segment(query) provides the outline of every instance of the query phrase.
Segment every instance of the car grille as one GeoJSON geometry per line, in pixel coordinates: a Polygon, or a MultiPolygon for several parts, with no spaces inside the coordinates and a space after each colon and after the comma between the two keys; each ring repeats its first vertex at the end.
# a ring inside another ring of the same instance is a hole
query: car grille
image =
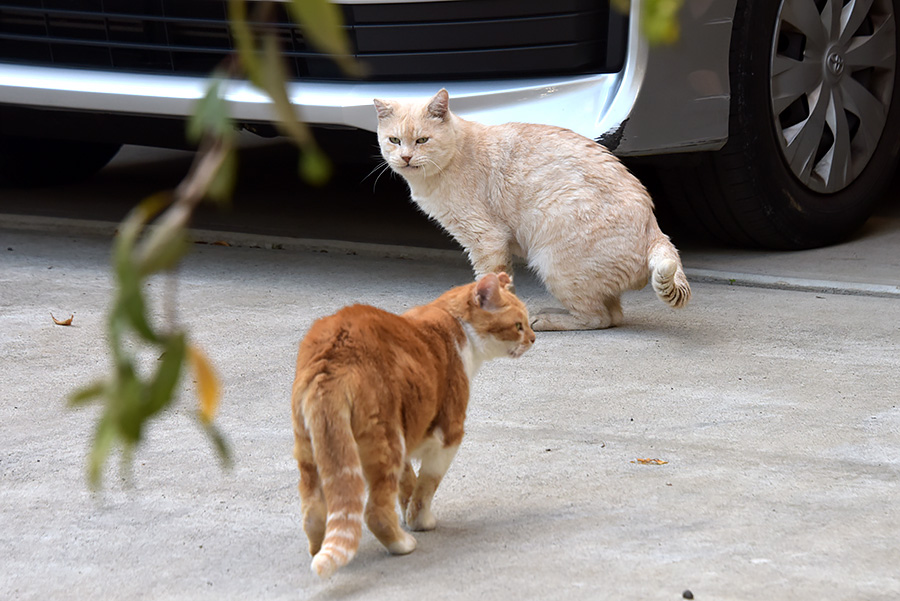
{"type": "MultiPolygon", "coordinates": [[[[342,5],[346,30],[355,54],[372,80],[433,80],[562,75],[618,71],[623,63],[628,18],[610,9],[608,0],[460,0],[456,1],[342,5]]],[[[226,16],[226,0],[0,0],[0,61],[18,63],[150,73],[205,75],[231,53],[234,45],[226,16]]],[[[279,35],[288,62],[289,74],[296,79],[340,80],[346,78],[328,58],[309,47],[301,30],[290,22],[282,4],[272,4],[271,26],[279,35]]]]}

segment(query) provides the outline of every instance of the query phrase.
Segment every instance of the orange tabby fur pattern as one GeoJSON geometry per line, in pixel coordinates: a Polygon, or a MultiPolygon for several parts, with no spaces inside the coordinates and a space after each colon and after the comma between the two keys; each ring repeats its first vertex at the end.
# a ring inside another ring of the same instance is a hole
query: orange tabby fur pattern
{"type": "Polygon", "coordinates": [[[598,329],[617,325],[622,321],[621,292],[644,287],[649,279],[661,300],[678,309],[688,302],[691,292],[677,250],[658,226],[649,194],[637,179],[605,147],[569,130],[545,125],[514,123],[490,126],[463,119],[450,112],[448,93],[443,90],[426,101],[375,100],[380,148],[387,165],[407,181],[414,201],[432,218],[439,222],[466,250],[477,275],[510,270],[513,255],[523,257],[567,311],[539,311],[533,325],[536,330],[598,329]]]}
{"type": "Polygon", "coordinates": [[[358,549],[363,521],[390,553],[405,554],[415,550],[416,540],[400,527],[395,507],[399,499],[407,526],[412,530],[430,530],[436,526],[431,509],[432,498],[463,437],[470,383],[482,362],[498,357],[519,357],[535,342],[526,308],[511,291],[511,277],[502,273],[485,275],[479,281],[450,290],[431,303],[397,315],[369,306],[353,305],[315,322],[300,345],[292,394],[292,411],[295,440],[294,454],[300,470],[299,492],[313,570],[324,578],[351,560],[358,549]],[[422,460],[417,476],[409,459],[422,460]]]}

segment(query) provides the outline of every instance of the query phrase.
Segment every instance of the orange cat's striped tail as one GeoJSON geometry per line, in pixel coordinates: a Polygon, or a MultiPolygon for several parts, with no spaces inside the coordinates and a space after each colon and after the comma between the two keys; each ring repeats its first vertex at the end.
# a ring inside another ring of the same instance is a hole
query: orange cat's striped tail
{"type": "Polygon", "coordinates": [[[357,446],[351,427],[349,402],[345,390],[335,389],[335,383],[317,377],[310,385],[302,404],[306,427],[309,432],[327,510],[324,539],[319,550],[312,559],[311,567],[321,578],[327,578],[339,568],[347,564],[356,554],[361,536],[366,485],[357,446]]]}
{"type": "Polygon", "coordinates": [[[648,264],[651,274],[650,278],[654,289],[659,298],[674,308],[681,308],[687,304],[691,296],[691,290],[682,266],[678,252],[667,236],[662,233],[656,225],[658,234],[650,245],[648,256],[648,264]]]}

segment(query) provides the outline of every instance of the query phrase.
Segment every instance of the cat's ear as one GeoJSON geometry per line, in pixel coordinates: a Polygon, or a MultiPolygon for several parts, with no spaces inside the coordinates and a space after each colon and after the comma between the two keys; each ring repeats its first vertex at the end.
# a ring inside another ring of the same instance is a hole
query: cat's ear
{"type": "MultiPolygon", "coordinates": [[[[474,301],[478,307],[487,310],[495,310],[500,306],[502,301],[500,296],[501,280],[495,273],[489,273],[482,277],[476,284],[474,292],[474,301]]],[[[505,277],[509,280],[509,275],[505,277]]]]}
{"type": "Polygon", "coordinates": [[[385,101],[378,99],[374,99],[373,102],[379,119],[383,119],[388,117],[393,114],[393,107],[385,101]]]}
{"type": "Polygon", "coordinates": [[[429,116],[441,120],[446,120],[449,113],[449,95],[446,89],[442,88],[430,101],[427,108],[429,116]]]}
{"type": "Polygon", "coordinates": [[[497,274],[500,285],[506,289],[511,290],[513,286],[512,278],[506,272],[501,272],[497,274]]]}

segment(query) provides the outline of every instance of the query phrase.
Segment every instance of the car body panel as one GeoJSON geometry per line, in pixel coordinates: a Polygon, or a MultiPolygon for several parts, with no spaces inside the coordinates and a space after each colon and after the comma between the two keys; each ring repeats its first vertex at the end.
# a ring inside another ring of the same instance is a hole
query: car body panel
{"type": "MultiPolygon", "coordinates": [[[[628,118],[623,127],[617,153],[623,155],[636,155],[697,150],[718,150],[727,141],[730,106],[729,56],[733,19],[737,0],[686,0],[680,15],[681,38],[674,44],[648,47],[642,36],[639,44],[644,47],[636,51],[629,49],[629,57],[638,57],[645,52],[647,56],[634,67],[643,70],[635,79],[637,83],[628,118]]],[[[641,16],[633,14],[631,21],[633,34],[641,16]]]]}

